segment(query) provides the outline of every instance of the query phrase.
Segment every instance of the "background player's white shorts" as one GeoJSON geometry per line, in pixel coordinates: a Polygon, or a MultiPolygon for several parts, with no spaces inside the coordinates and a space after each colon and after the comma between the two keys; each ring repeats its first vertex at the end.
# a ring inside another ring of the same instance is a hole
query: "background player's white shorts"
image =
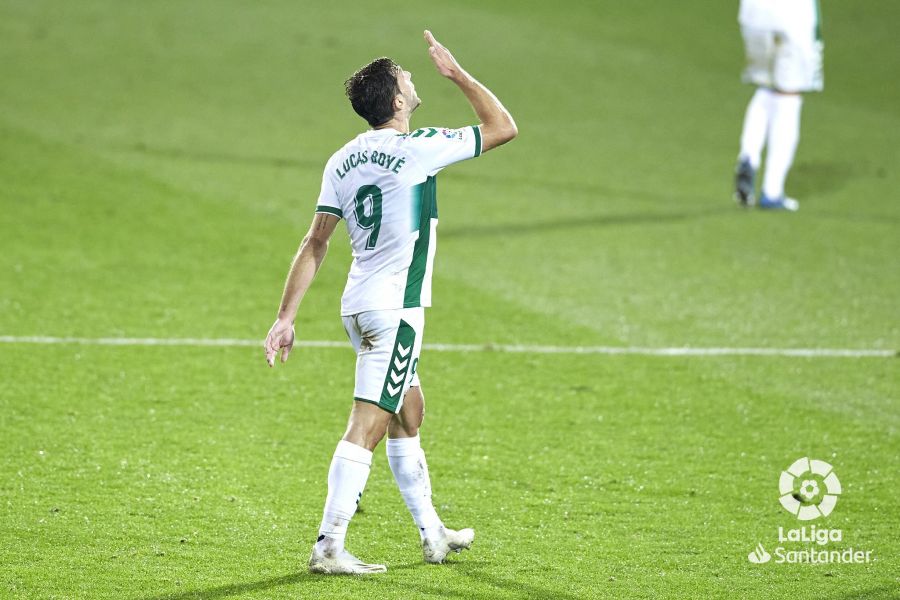
{"type": "Polygon", "coordinates": [[[742,30],[745,46],[747,64],[743,74],[744,82],[785,92],[798,92],[821,91],[824,85],[823,70],[823,43],[815,38],[814,31],[810,30],[808,37],[767,29],[761,29],[744,26],[742,30]]]}
{"type": "Polygon", "coordinates": [[[421,349],[424,324],[424,307],[391,310],[369,311],[342,317],[345,329],[357,354],[354,399],[372,403],[389,412],[396,413],[400,411],[404,397],[410,386],[419,386],[417,368],[421,349]]]}

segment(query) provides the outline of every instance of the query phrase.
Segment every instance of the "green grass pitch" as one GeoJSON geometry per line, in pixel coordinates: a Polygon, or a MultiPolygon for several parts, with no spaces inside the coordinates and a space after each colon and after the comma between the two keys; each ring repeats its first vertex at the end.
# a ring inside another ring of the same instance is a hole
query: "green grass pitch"
{"type": "MultiPolygon", "coordinates": [[[[375,56],[390,55],[411,71],[423,102],[413,124],[462,126],[474,121],[464,98],[432,70],[420,35],[427,26],[509,106],[522,132],[514,144],[441,174],[439,248],[425,343],[590,346],[900,349],[900,155],[900,55],[896,51],[897,2],[825,2],[826,92],[805,99],[802,143],[787,187],[802,203],[797,215],[738,210],[729,197],[742,113],[752,91],[738,82],[743,56],[736,21],[737,1],[555,3],[457,0],[444,3],[0,1],[0,336],[258,339],[261,347],[167,347],[0,343],[0,597],[68,599],[504,598],[900,598],[900,509],[898,505],[900,374],[896,357],[668,356],[425,351],[420,367],[429,410],[423,430],[439,512],[449,526],[476,528],[475,547],[441,566],[423,565],[413,526],[379,447],[361,508],[348,537],[349,548],[365,559],[388,563],[388,574],[367,578],[313,578],[304,569],[321,513],[328,463],[352,402],[353,354],[348,348],[297,348],[287,365],[265,369],[261,342],[276,310],[286,269],[312,214],[324,160],[363,126],[341,94],[344,77],[375,56]],[[813,524],[844,532],[838,547],[870,550],[876,560],[866,564],[750,564],[747,554],[759,543],[773,552],[779,529],[801,524],[778,504],[778,474],[802,455],[833,463],[844,489],[833,514],[813,524]]],[[[303,340],[343,340],[337,307],[350,257],[342,228],[296,322],[303,340]]]]}

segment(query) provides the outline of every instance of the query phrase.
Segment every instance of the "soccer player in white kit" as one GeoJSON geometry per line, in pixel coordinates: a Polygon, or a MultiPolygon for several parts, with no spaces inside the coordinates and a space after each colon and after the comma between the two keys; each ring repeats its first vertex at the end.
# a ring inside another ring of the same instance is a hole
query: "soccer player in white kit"
{"type": "Polygon", "coordinates": [[[309,571],[324,574],[363,574],[385,572],[385,565],[361,562],[344,548],[346,533],[368,477],[374,449],[387,432],[386,453],[394,478],[418,528],[425,562],[441,563],[449,552],[469,548],[474,538],[473,529],[453,530],[444,526],[432,503],[430,477],[418,434],[425,410],[417,369],[422,343],[425,307],[431,306],[431,283],[437,225],[436,174],[448,165],[477,156],[513,139],[517,134],[515,122],[499,100],[461,67],[449,51],[425,31],[429,54],[438,72],[460,88],[482,123],[458,129],[427,127],[411,131],[408,122],[420,102],[409,73],[387,58],[377,59],[354,74],[344,85],[353,109],[373,127],[347,143],[327,161],[313,222],[295,257],[287,279],[278,316],[265,341],[266,360],[271,368],[279,351],[285,362],[294,342],[293,322],[300,304],[326,254],[328,242],[339,220],[345,219],[354,256],[340,306],[343,323],[357,355],[354,400],[346,432],[335,450],[328,475],[328,491],[318,537],[309,560],[309,571]]]}
{"type": "Polygon", "coordinates": [[[744,40],[747,63],[743,76],[744,81],[758,86],[746,110],[741,139],[741,146],[735,178],[735,200],[746,207],[755,204],[755,176],[760,167],[762,148],[768,148],[761,192],[758,204],[760,208],[796,211],[800,203],[785,195],[784,186],[799,140],[802,93],[823,90],[823,44],[821,38],[819,0],[740,0],[739,20],[744,40]]]}

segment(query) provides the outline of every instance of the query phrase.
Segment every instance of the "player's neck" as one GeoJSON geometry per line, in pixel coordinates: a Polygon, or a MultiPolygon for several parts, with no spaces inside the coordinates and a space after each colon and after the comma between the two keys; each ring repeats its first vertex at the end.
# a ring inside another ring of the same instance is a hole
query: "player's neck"
{"type": "Polygon", "coordinates": [[[410,129],[409,124],[410,119],[408,115],[396,114],[391,120],[379,126],[373,128],[374,130],[393,129],[403,133],[409,133],[410,129]]]}

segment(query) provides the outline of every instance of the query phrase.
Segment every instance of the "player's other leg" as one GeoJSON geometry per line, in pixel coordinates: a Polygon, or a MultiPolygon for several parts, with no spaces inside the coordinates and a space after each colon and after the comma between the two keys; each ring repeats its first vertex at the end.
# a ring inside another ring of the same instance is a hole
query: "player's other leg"
{"type": "Polygon", "coordinates": [[[469,528],[456,531],[444,526],[433,505],[430,476],[424,451],[421,447],[419,433],[424,417],[424,398],[416,373],[406,396],[401,409],[389,423],[386,450],[389,463],[397,485],[419,531],[425,563],[442,563],[450,552],[459,552],[470,547],[474,539],[474,530],[469,528]]]}

